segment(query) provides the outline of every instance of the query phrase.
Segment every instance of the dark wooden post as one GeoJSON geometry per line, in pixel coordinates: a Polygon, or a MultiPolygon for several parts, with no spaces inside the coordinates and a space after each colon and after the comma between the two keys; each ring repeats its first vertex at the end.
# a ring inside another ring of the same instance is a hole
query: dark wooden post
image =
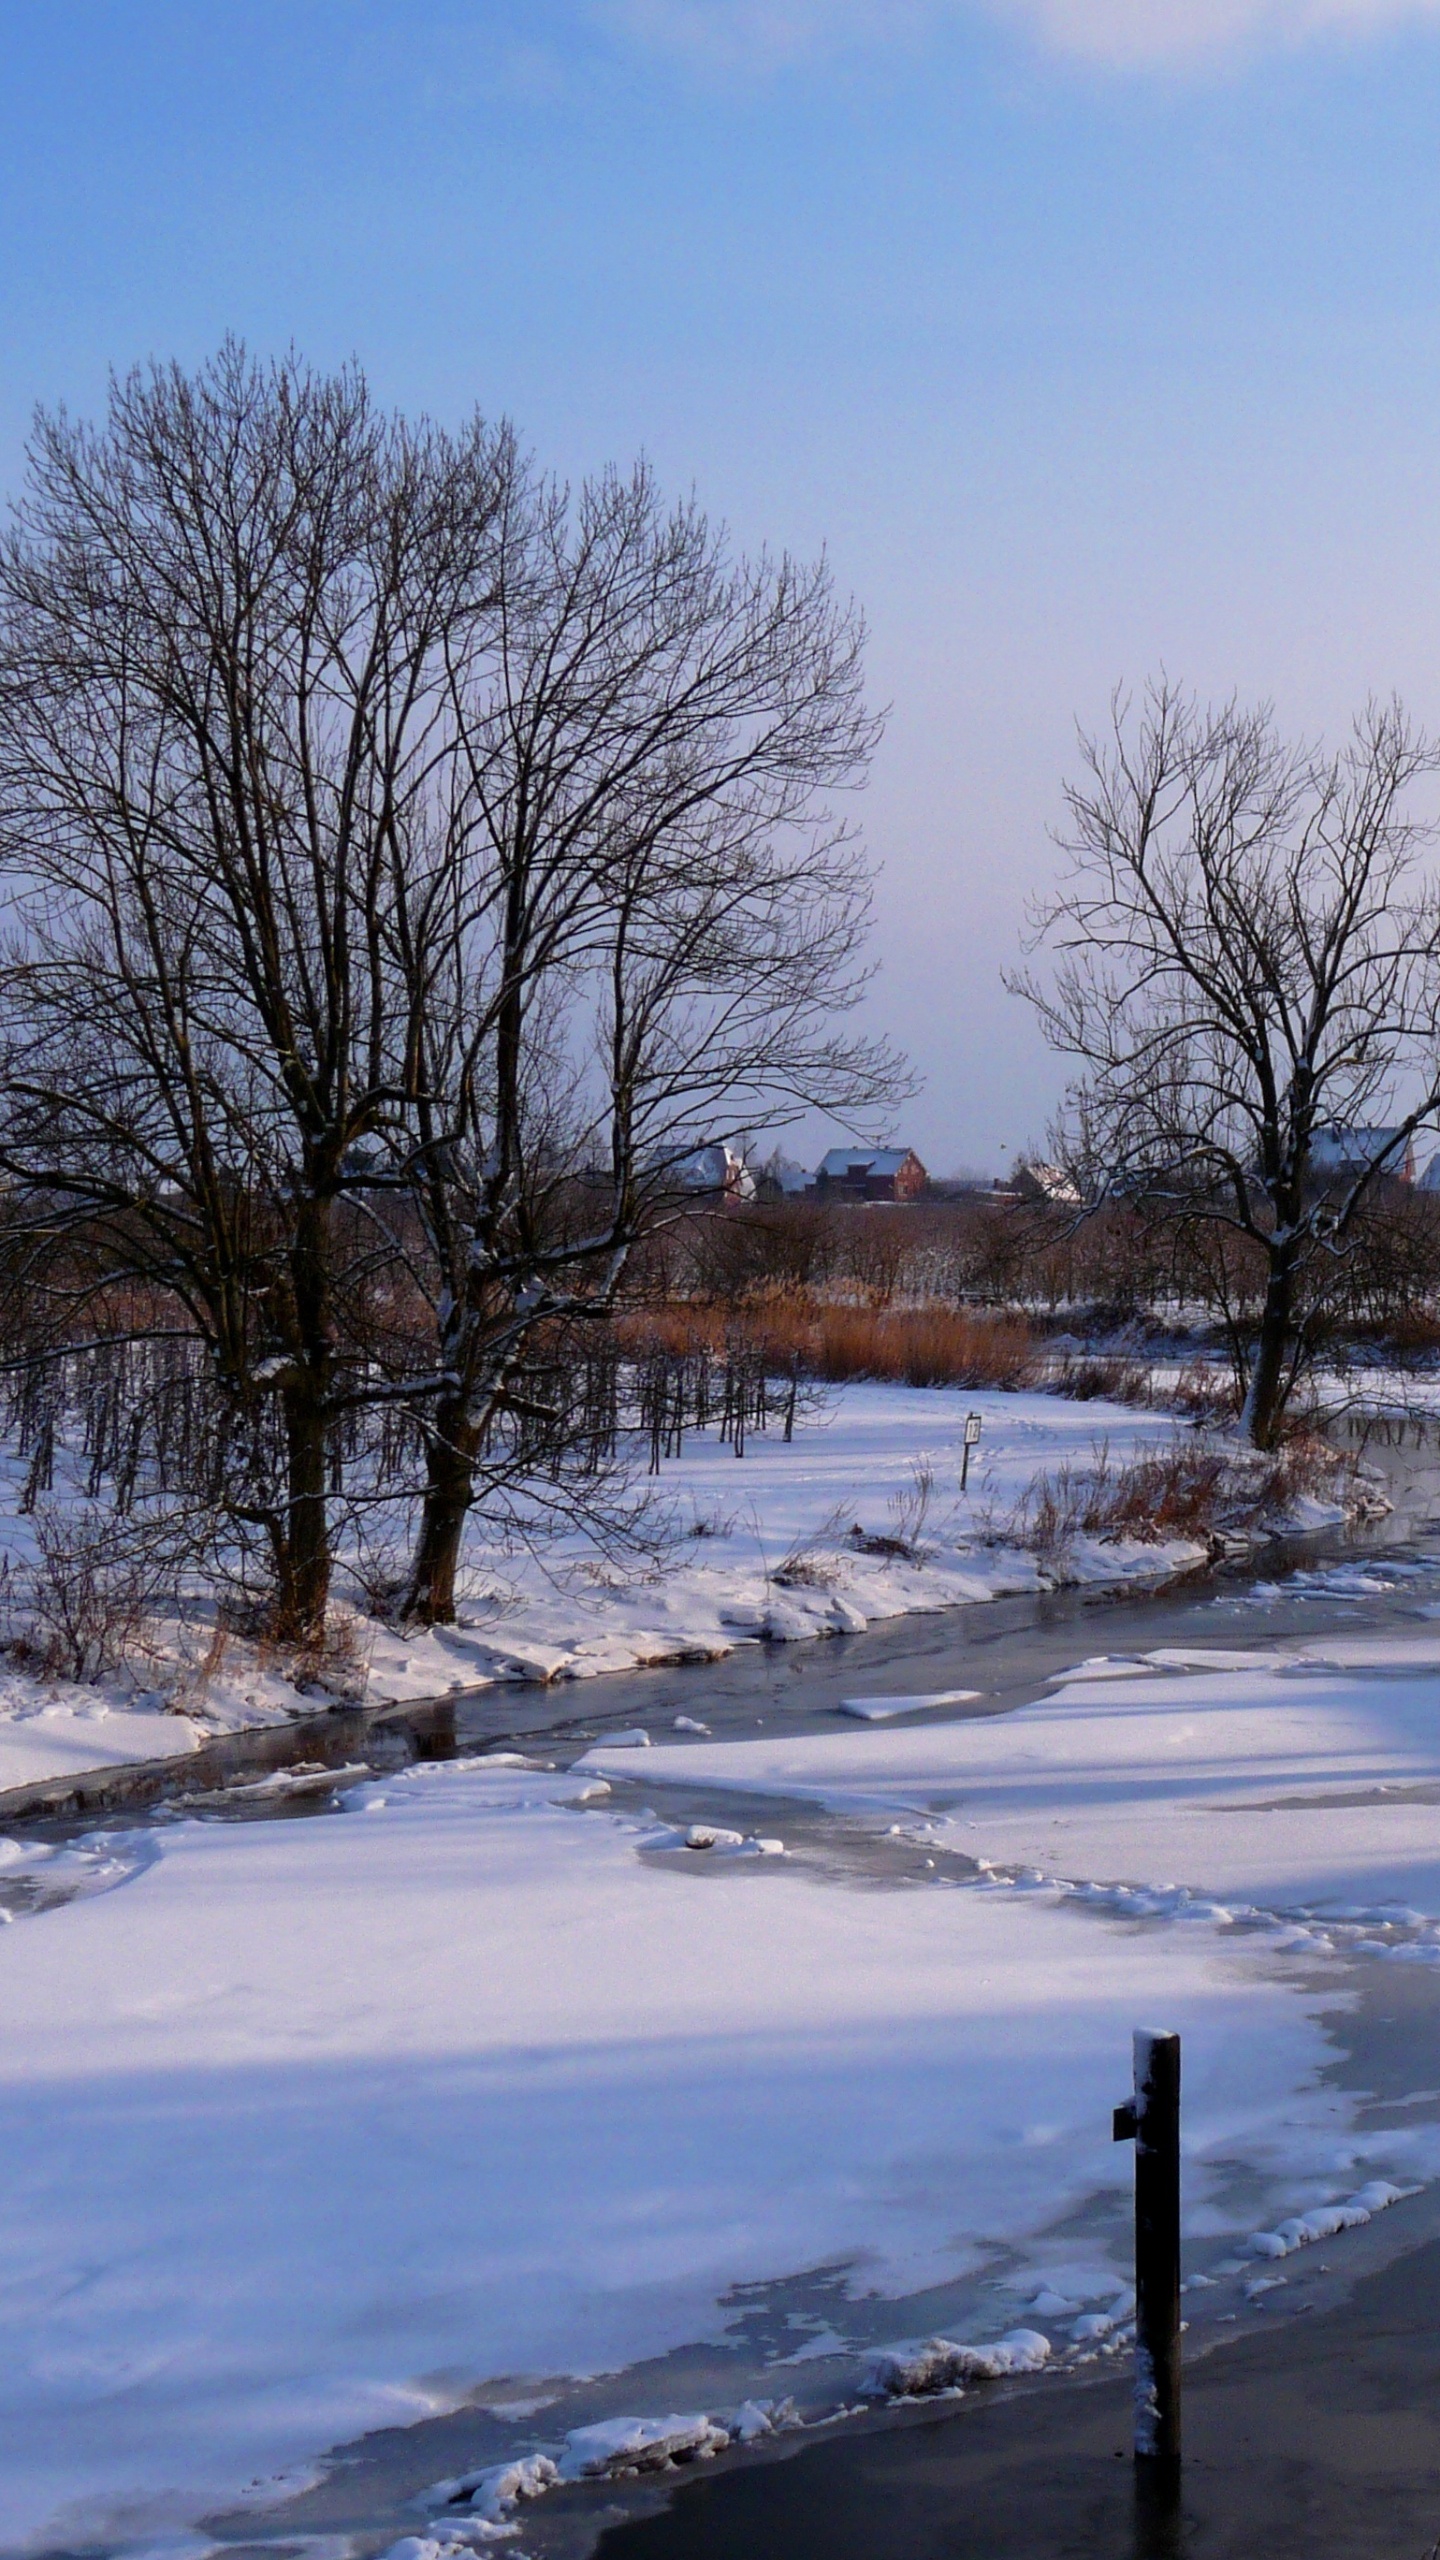
{"type": "Polygon", "coordinates": [[[1179,2109],[1180,2105],[1180,2037],[1175,2033],[1137,2030],[1134,2035],[1134,2099],[1114,2111],[1114,2138],[1135,2140],[1135,2258],[1136,2320],[1134,2449],[1137,2460],[1178,2468],[1181,2450],[1179,2109]]]}

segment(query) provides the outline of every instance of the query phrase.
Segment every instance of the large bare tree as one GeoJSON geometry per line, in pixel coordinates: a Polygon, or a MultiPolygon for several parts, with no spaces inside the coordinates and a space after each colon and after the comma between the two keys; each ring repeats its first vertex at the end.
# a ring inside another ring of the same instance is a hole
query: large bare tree
{"type": "Polygon", "coordinates": [[[436,1294],[438,1381],[423,1416],[428,1475],[404,1608],[428,1620],[451,1616],[464,1522],[508,1412],[533,1423],[537,1390],[525,1378],[535,1344],[593,1326],[615,1306],[635,1243],[684,1198],[683,1166],[696,1146],[815,1107],[861,1123],[891,1106],[907,1082],[890,1048],[842,1029],[867,982],[868,871],[859,842],[826,796],[862,780],[877,728],[863,701],[860,621],[835,595],[826,566],[739,560],[693,504],[668,509],[647,470],[588,482],[577,495],[540,487],[505,516],[496,657],[463,707],[463,818],[471,929],[442,939],[437,970],[418,931],[410,951],[427,989],[420,1018],[419,1138],[411,1161],[436,1294]]]}
{"type": "Polygon", "coordinates": [[[1117,697],[1109,739],[1084,742],[1085,777],[1068,790],[1067,875],[1034,912],[1035,935],[1055,951],[1053,973],[1012,982],[1033,1001],[1052,1046],[1078,1064],[1058,1139],[1088,1204],[1124,1197],[1167,1223],[1246,1238],[1264,1277],[1250,1350],[1242,1426],[1256,1446],[1272,1445],[1298,1365],[1300,1316],[1322,1265],[1361,1248],[1366,1203],[1402,1169],[1413,1135],[1440,1108],[1440,912],[1427,862],[1434,831],[1415,806],[1416,786],[1436,770],[1436,755],[1396,706],[1368,710],[1338,754],[1285,744],[1267,710],[1205,709],[1167,683],[1151,689],[1138,716],[1117,697]]]}
{"type": "Polygon", "coordinates": [[[366,1141],[412,1108],[415,992],[392,965],[399,909],[445,868],[456,685],[490,635],[499,493],[515,465],[508,437],[476,423],[454,438],[378,415],[358,373],[318,376],[295,361],[260,366],[232,344],[197,375],[156,367],[113,384],[107,421],[96,430],[42,414],[31,445],[27,486],[0,551],[0,854],[10,906],[0,993],[0,1164],[23,1205],[38,1286],[48,1244],[70,1282],[80,1235],[93,1273],[132,1272],[206,1344],[221,1397],[261,1451],[279,1415],[280,1481],[258,1471],[244,1503],[270,1542],[280,1626],[303,1635],[323,1624],[330,1575],[326,1441],[348,1402],[376,1392],[367,1361],[347,1348],[347,1302],[364,1288],[377,1247],[362,1215],[340,1215],[366,1141]]]}
{"type": "Polygon", "coordinates": [[[418,1432],[424,1464],[421,1501],[405,1606],[427,1618],[452,1614],[459,1542],[477,1489],[562,1457],[570,1427],[565,1348],[613,1311],[635,1240],[671,1208],[693,1146],[811,1106],[865,1120],[904,1088],[892,1053],[836,1027],[863,990],[868,878],[860,847],[825,797],[861,780],[876,730],[861,697],[861,628],[820,567],[735,559],[695,507],[665,508],[645,470],[566,492],[541,481],[502,428],[445,433],[378,414],[360,376],[256,363],[231,344],[195,377],[158,367],[115,383],[101,428],[42,416],[0,566],[0,852],[10,909],[0,986],[0,1170],[9,1180],[6,1257],[54,1319],[29,1333],[32,1358],[119,1321],[201,1342],[239,1453],[230,1509],[269,1543],[279,1627],[305,1637],[322,1628],[330,1579],[337,1432],[358,1410],[390,1405],[418,1432]]]}

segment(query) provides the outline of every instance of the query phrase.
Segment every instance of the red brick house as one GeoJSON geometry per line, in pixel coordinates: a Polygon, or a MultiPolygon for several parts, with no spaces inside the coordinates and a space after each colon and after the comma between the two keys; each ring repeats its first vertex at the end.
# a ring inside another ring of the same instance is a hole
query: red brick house
{"type": "Polygon", "coordinates": [[[921,1196],[928,1182],[928,1173],[917,1155],[910,1148],[833,1148],[826,1154],[816,1174],[816,1191],[820,1197],[834,1200],[907,1202],[921,1196]]]}

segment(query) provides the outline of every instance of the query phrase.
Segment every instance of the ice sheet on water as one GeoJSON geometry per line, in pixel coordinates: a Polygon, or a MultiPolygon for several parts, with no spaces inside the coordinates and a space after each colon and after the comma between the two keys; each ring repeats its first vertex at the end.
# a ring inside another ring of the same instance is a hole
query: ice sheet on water
{"type": "Polygon", "coordinates": [[[977,1701],[983,1693],[970,1689],[952,1689],[928,1693],[846,1697],[837,1702],[837,1712],[868,1722],[881,1722],[923,1710],[940,1708],[977,1701]]]}
{"type": "Polygon", "coordinates": [[[1280,1587],[1285,1593],[1354,1598],[1383,1596],[1407,1580],[1424,1574],[1426,1567],[1399,1559],[1374,1559],[1365,1563],[1347,1562],[1302,1569],[1287,1577],[1280,1587]]]}
{"type": "Polygon", "coordinates": [[[1144,1661],[1153,1667],[1193,1672],[1272,1671],[1287,1667],[1296,1657],[1284,1653],[1257,1649],[1179,1646],[1156,1648],[1145,1655],[1144,1661]]]}
{"type": "Polygon", "coordinates": [[[1144,1677],[1153,1666],[1151,1660],[1128,1657],[1099,1656],[1090,1658],[1047,1675],[1052,1684],[1067,1686],[1096,1681],[1110,1681],[1144,1677]]]}

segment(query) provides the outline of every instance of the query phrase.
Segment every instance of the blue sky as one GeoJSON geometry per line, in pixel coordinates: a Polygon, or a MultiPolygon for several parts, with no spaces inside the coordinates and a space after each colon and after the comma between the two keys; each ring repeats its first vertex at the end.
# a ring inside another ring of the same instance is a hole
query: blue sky
{"type": "Polygon", "coordinates": [[[1057,1075],[1000,983],[1028,888],[1044,882],[1075,722],[1102,719],[1112,686],[1164,666],[1206,691],[1269,695],[1292,726],[1335,730],[1367,693],[1395,690],[1440,726],[1440,6],[1352,0],[470,0],[10,3],[0,110],[0,481],[13,486],[32,404],[98,407],[107,369],[153,353],[199,359],[228,327],[266,350],[292,340],[321,362],[358,353],[380,392],[413,410],[509,412],[543,457],[571,473],[646,448],[671,486],[696,489],[743,541],[829,551],[871,618],[873,691],[894,708],[865,813],[881,879],[877,1017],[909,1043],[928,1083],[904,1128],[935,1168],[1000,1162],[1043,1126],[1057,1075]]]}

